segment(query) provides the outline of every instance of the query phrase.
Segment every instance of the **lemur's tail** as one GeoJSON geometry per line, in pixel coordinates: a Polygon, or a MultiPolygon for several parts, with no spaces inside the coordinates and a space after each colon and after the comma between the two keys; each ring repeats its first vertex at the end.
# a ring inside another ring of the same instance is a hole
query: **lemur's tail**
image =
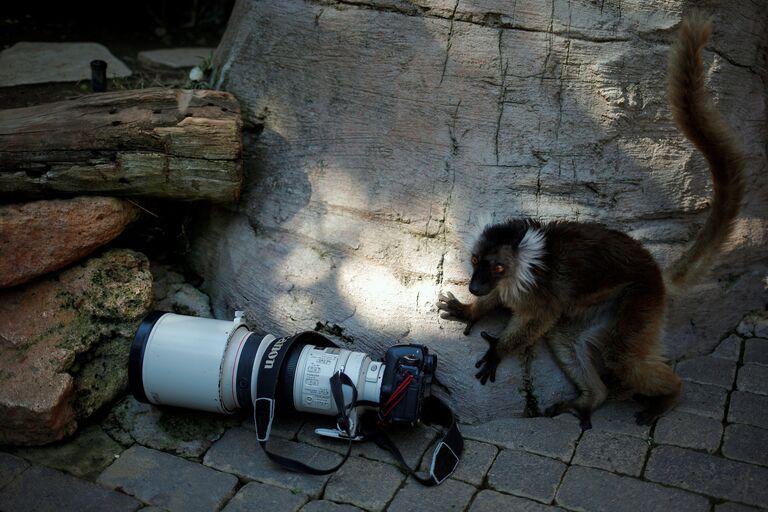
{"type": "Polygon", "coordinates": [[[740,150],[735,135],[712,103],[704,88],[704,73],[701,52],[711,33],[711,21],[700,14],[695,14],[683,20],[677,41],[670,51],[668,92],[673,116],[677,125],[687,138],[702,152],[708,162],[713,181],[714,192],[709,215],[693,243],[679,259],[672,264],[666,273],[667,284],[673,293],[682,289],[710,268],[712,261],[723,243],[732,231],[733,222],[739,212],[744,189],[742,174],[745,159],[740,150]]]}

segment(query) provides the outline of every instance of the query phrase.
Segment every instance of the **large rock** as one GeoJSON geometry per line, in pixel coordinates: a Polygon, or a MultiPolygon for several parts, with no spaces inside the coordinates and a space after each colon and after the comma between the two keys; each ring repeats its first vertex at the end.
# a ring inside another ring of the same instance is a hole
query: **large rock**
{"type": "Polygon", "coordinates": [[[148,312],[152,300],[151,279],[146,258],[141,254],[127,250],[112,250],[52,277],[0,292],[0,444],[42,444],[60,439],[74,431],[78,422],[114,399],[127,386],[127,366],[130,343],[141,318],[148,312]]]}
{"type": "Polygon", "coordinates": [[[28,281],[36,277],[62,268],[81,259],[119,235],[127,225],[138,217],[138,209],[127,201],[105,197],[79,197],[66,200],[46,200],[0,206],[0,288],[12,286],[28,281]]]}
{"type": "MultiPolygon", "coordinates": [[[[232,309],[246,309],[252,322],[265,330],[282,333],[321,326],[378,355],[394,342],[426,342],[440,357],[438,377],[465,420],[521,413],[526,405],[544,406],[569,392],[567,382],[542,348],[523,360],[511,358],[501,366],[496,384],[481,387],[473,377],[475,360],[486,350],[477,328],[469,339],[461,335],[462,326],[438,319],[433,302],[441,287],[467,298],[468,248],[485,220],[527,215],[543,220],[566,219],[601,222],[628,232],[648,246],[663,264],[682,251],[704,220],[712,189],[704,160],[674,127],[665,96],[665,60],[685,3],[681,0],[604,2],[536,1],[377,0],[256,2],[239,0],[216,56],[218,84],[239,97],[248,123],[263,127],[261,135],[245,140],[246,184],[237,212],[217,210],[202,217],[192,243],[192,262],[207,282],[217,316],[228,316],[232,309]]],[[[767,202],[765,84],[759,72],[765,63],[768,13],[753,2],[710,1],[716,31],[704,54],[709,88],[746,149],[748,194],[734,233],[715,272],[672,305],[667,342],[672,358],[707,352],[749,310],[765,304],[767,202]]]]}

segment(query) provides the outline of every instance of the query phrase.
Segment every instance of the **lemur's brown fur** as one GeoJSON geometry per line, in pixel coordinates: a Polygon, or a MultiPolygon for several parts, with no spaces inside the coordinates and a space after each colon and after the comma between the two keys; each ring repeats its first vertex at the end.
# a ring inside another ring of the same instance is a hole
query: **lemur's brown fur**
{"type": "Polygon", "coordinates": [[[499,338],[481,333],[491,346],[477,364],[480,382],[495,381],[496,367],[502,356],[545,339],[560,365],[579,391],[577,398],[551,406],[545,413],[552,416],[571,409],[581,417],[583,427],[589,428],[591,411],[602,405],[608,391],[600,375],[610,375],[625,395],[633,394],[646,405],[637,416],[638,423],[649,423],[673,405],[681,390],[681,381],[663,360],[661,342],[668,292],[677,293],[706,271],[729,233],[740,206],[743,193],[742,172],[744,161],[734,135],[706,95],[701,51],[711,32],[710,20],[695,14],[682,21],[678,40],[671,50],[669,62],[669,98],[674,119],[682,132],[706,156],[713,180],[714,195],[709,216],[690,248],[664,274],[648,251],[628,235],[596,224],[557,222],[546,224],[527,219],[486,226],[473,252],[473,275],[469,290],[479,298],[467,305],[460,302],[449,292],[439,294],[438,304],[445,317],[467,321],[467,334],[473,323],[490,311],[504,306],[514,312],[499,338]]]}

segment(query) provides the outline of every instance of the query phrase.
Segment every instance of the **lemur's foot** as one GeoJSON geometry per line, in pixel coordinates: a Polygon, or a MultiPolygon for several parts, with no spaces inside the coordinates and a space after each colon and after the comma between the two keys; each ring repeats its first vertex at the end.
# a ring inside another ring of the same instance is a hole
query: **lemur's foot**
{"type": "Polygon", "coordinates": [[[489,334],[485,331],[481,331],[481,337],[488,342],[491,347],[495,347],[498,343],[499,341],[499,337],[496,337],[489,334]]]}
{"type": "MultiPolygon", "coordinates": [[[[481,385],[485,385],[488,380],[495,383],[496,371],[501,359],[499,356],[494,343],[492,343],[490,347],[486,352],[481,359],[477,361],[475,367],[480,369],[475,376],[480,381],[481,385]]],[[[484,338],[487,333],[483,332],[484,338]]]]}
{"type": "Polygon", "coordinates": [[[548,417],[553,417],[569,411],[573,412],[579,419],[582,430],[588,430],[592,428],[591,418],[592,412],[590,408],[581,406],[574,400],[564,401],[558,402],[549,407],[545,410],[544,415],[548,417]]]}
{"type": "Polygon", "coordinates": [[[438,296],[437,308],[442,311],[441,318],[452,320],[463,321],[467,324],[463,332],[465,335],[469,335],[474,324],[469,315],[469,306],[456,299],[454,295],[450,292],[443,292],[441,291],[438,296]]]}

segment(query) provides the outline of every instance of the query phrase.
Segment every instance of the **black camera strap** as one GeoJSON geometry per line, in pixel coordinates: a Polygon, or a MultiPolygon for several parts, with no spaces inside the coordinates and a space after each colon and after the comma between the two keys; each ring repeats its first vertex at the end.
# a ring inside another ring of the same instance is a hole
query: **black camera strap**
{"type": "MultiPolygon", "coordinates": [[[[357,390],[349,377],[340,371],[331,376],[331,391],[339,413],[338,426],[343,429],[349,438],[347,450],[342,460],[335,466],[325,469],[316,468],[305,464],[297,460],[273,452],[266,448],[275,414],[275,397],[279,380],[279,376],[285,357],[290,351],[291,345],[299,339],[303,333],[294,336],[276,339],[271,342],[264,353],[260,366],[258,374],[256,399],[254,401],[254,422],[258,441],[264,452],[271,460],[291,470],[314,475],[325,475],[337,471],[346,461],[351,454],[352,442],[352,432],[347,410],[352,406],[345,406],[342,385],[351,385],[353,392],[352,405],[357,401],[357,390]]],[[[313,344],[317,344],[318,339],[313,339],[313,344]]],[[[329,341],[328,346],[333,346],[329,341]]]]}
{"type": "MultiPolygon", "coordinates": [[[[276,339],[269,344],[259,364],[256,394],[254,402],[254,421],[258,441],[267,456],[273,461],[291,470],[316,475],[324,475],[337,471],[350,456],[354,434],[348,416],[351,409],[360,405],[369,405],[357,400],[358,395],[356,387],[349,377],[342,372],[335,373],[331,378],[331,390],[338,412],[337,425],[349,437],[347,450],[341,461],[332,468],[321,469],[310,466],[296,460],[275,453],[266,448],[275,414],[275,399],[281,369],[286,356],[295,342],[307,334],[312,334],[311,344],[322,346],[337,346],[329,340],[315,333],[300,333],[294,336],[276,339]],[[352,387],[352,399],[348,406],[344,404],[343,385],[352,387]]],[[[445,434],[434,450],[428,475],[423,475],[408,466],[399,450],[381,427],[381,421],[363,425],[363,436],[365,440],[372,440],[381,448],[390,452],[396,459],[417,481],[426,486],[439,485],[453,473],[459,462],[463,449],[463,440],[453,413],[449,406],[435,396],[430,396],[425,399],[423,421],[428,424],[437,424],[446,428],[445,434]]]]}
{"type": "Polygon", "coordinates": [[[378,423],[366,436],[374,441],[381,448],[390,452],[415,480],[426,486],[432,486],[439,485],[453,473],[459,463],[463,448],[464,442],[453,413],[449,406],[435,396],[430,396],[425,399],[424,408],[424,422],[428,424],[437,424],[446,428],[445,433],[434,450],[428,474],[424,475],[419,473],[408,465],[398,448],[378,423]]]}

